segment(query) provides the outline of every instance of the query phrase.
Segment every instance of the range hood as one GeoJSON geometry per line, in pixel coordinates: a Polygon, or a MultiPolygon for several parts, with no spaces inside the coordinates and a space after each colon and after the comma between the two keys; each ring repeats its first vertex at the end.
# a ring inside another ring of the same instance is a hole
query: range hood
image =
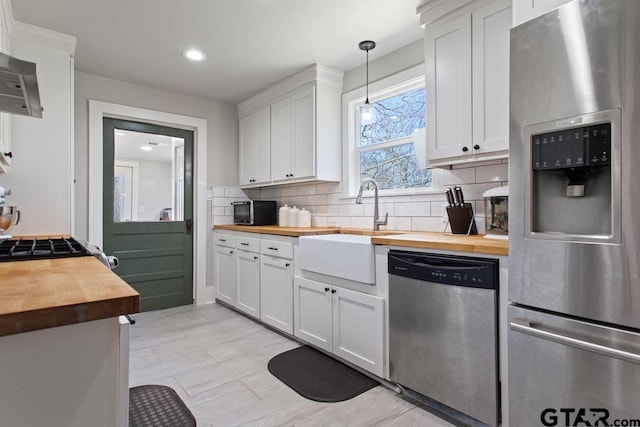
{"type": "Polygon", "coordinates": [[[18,59],[2,53],[0,53],[0,111],[41,118],[43,110],[40,101],[36,72],[36,64],[31,62],[18,59]]]}

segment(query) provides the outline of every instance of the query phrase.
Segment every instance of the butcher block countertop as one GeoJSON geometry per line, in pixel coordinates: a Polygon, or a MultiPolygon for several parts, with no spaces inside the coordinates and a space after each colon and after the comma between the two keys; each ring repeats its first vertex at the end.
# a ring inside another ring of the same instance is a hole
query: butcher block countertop
{"type": "Polygon", "coordinates": [[[13,334],[119,316],[120,315],[139,312],[140,306],[138,293],[93,256],[22,261],[0,262],[0,336],[13,334]]]}
{"type": "Polygon", "coordinates": [[[471,236],[421,232],[408,234],[381,236],[374,236],[371,240],[373,244],[407,247],[408,248],[437,249],[464,252],[468,252],[504,256],[508,256],[508,242],[504,240],[485,238],[484,235],[475,235],[471,236]]]}
{"type": "Polygon", "coordinates": [[[425,249],[435,249],[504,256],[508,256],[508,242],[504,240],[486,238],[482,235],[476,235],[472,236],[447,234],[431,232],[417,232],[390,230],[371,231],[373,230],[332,227],[313,227],[305,228],[270,226],[217,225],[214,230],[223,230],[289,236],[295,237],[311,235],[334,234],[350,234],[371,235],[373,244],[425,249]]]}

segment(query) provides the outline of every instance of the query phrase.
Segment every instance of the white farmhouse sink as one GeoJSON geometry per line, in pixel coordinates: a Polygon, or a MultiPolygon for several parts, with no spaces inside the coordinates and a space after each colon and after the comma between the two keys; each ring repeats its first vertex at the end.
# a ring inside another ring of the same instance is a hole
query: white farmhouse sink
{"type": "Polygon", "coordinates": [[[314,236],[303,236],[299,238],[299,261],[300,269],[369,284],[375,284],[374,251],[370,236],[342,234],[329,234],[314,236]]]}

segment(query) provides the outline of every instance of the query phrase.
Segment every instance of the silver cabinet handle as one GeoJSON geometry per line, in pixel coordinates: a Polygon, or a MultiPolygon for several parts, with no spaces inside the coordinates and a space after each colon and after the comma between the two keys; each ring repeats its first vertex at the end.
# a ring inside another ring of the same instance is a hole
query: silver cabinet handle
{"type": "Polygon", "coordinates": [[[640,354],[633,353],[589,342],[542,329],[534,326],[531,322],[524,319],[519,319],[513,318],[510,323],[511,330],[572,347],[600,354],[605,356],[612,357],[625,361],[633,363],[640,364],[640,354]]]}

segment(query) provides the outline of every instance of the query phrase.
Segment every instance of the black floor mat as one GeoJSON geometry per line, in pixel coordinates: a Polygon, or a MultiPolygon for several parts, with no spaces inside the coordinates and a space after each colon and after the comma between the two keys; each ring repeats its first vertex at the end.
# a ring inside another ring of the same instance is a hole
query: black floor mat
{"type": "Polygon", "coordinates": [[[323,402],[337,402],[350,399],[378,385],[376,381],[368,377],[338,361],[308,346],[304,346],[276,355],[268,363],[268,370],[285,384],[304,397],[313,400],[323,402]]]}
{"type": "Polygon", "coordinates": [[[144,385],[130,388],[129,393],[129,427],[196,427],[196,421],[193,415],[177,394],[171,387],[160,385],[144,385]]]}

